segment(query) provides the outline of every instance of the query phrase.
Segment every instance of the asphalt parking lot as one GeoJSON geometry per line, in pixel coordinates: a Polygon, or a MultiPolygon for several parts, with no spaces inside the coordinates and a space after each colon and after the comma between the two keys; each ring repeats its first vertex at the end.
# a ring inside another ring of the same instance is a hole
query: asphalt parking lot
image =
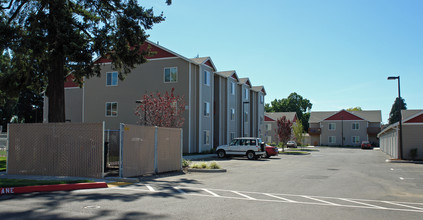
{"type": "Polygon", "coordinates": [[[423,219],[423,165],[407,163],[386,163],[387,156],[378,150],[369,150],[334,148],[318,148],[320,152],[314,152],[310,155],[282,155],[268,159],[248,160],[244,157],[237,157],[221,160],[214,158],[221,166],[227,169],[227,173],[190,173],[182,175],[162,175],[158,177],[142,178],[140,183],[127,186],[98,190],[88,190],[12,196],[0,198],[0,211],[4,217],[21,218],[100,218],[105,219],[127,218],[202,219],[255,219],[259,218],[284,219],[423,219]]]}

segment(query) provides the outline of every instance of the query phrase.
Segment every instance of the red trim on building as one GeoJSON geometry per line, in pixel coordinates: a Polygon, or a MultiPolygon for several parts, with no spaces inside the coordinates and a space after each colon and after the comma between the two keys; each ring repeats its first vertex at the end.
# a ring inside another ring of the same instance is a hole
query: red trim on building
{"type": "Polygon", "coordinates": [[[355,115],[344,110],[343,110],[325,119],[326,120],[365,120],[355,115]]]}
{"type": "Polygon", "coordinates": [[[404,122],[405,123],[423,123],[423,113],[415,117],[404,122]]]}
{"type": "Polygon", "coordinates": [[[210,60],[206,60],[208,61],[204,63],[206,65],[212,68],[213,68],[213,66],[210,60]]]}
{"type": "Polygon", "coordinates": [[[79,85],[72,80],[74,80],[74,76],[71,74],[67,76],[65,80],[64,87],[67,88],[79,87],[79,85]]]}
{"type": "Polygon", "coordinates": [[[231,77],[236,80],[238,81],[238,79],[235,74],[232,74],[231,77]]]}
{"type": "Polygon", "coordinates": [[[264,116],[264,121],[276,121],[266,116],[264,116]]]}
{"type": "MultiPolygon", "coordinates": [[[[150,57],[150,56],[145,58],[150,59],[166,58],[171,57],[177,57],[177,56],[171,53],[156,46],[152,44],[146,42],[140,47],[140,51],[146,51],[149,45],[150,47],[150,51],[155,52],[156,54],[150,57]]],[[[99,59],[94,63],[110,63],[112,60],[103,57],[99,59]]]]}
{"type": "Polygon", "coordinates": [[[297,121],[297,117],[295,113],[293,120],[293,122],[296,122],[297,121]]]}

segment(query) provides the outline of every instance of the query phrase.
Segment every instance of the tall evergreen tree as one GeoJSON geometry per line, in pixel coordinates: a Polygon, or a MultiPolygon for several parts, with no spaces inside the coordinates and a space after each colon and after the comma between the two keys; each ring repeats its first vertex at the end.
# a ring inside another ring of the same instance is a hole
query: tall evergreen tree
{"type": "MultiPolygon", "coordinates": [[[[14,70],[10,73],[0,73],[1,85],[8,85],[8,91],[19,91],[23,88],[31,87],[36,90],[45,90],[49,100],[49,122],[65,122],[64,99],[64,79],[71,71],[74,75],[76,82],[82,85],[83,77],[100,76],[100,66],[94,62],[94,57],[106,57],[112,61],[112,68],[118,71],[120,81],[138,64],[145,63],[150,51],[140,51],[140,45],[144,43],[148,36],[145,31],[152,28],[154,24],[159,23],[164,20],[163,14],[155,16],[152,9],[146,9],[139,5],[136,0],[104,0],[100,1],[80,0],[14,0],[8,1],[0,0],[0,55],[10,53],[11,59],[7,64],[14,70]]],[[[171,0],[166,0],[166,4],[171,4],[171,0]]]]}
{"type": "MultiPolygon", "coordinates": [[[[398,122],[400,119],[400,113],[399,109],[400,101],[398,97],[395,100],[394,104],[392,106],[389,116],[389,124],[392,124],[398,122]]],[[[406,110],[407,108],[407,104],[406,104],[404,99],[402,97],[401,99],[401,110],[406,110]]]]}

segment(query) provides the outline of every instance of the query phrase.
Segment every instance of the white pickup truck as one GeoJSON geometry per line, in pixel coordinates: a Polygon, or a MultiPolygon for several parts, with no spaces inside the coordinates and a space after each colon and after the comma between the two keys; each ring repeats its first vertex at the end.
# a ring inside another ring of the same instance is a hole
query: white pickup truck
{"type": "Polygon", "coordinates": [[[251,159],[256,159],[264,155],[265,153],[265,146],[261,139],[262,138],[246,137],[240,137],[242,138],[237,138],[233,139],[229,145],[222,145],[217,147],[216,151],[218,158],[222,158],[233,155],[234,156],[247,156],[248,159],[253,160],[251,159]]]}

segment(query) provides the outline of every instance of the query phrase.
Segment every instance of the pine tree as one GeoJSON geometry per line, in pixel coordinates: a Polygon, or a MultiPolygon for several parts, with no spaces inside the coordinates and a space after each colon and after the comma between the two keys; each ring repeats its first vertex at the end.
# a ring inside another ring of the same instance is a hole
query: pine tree
{"type": "MultiPolygon", "coordinates": [[[[400,119],[399,105],[400,103],[399,98],[396,98],[394,104],[392,106],[389,116],[389,124],[393,124],[399,121],[400,119]]],[[[401,99],[401,110],[406,110],[407,108],[407,104],[406,104],[404,99],[402,97],[401,99]]]]}
{"type": "MultiPolygon", "coordinates": [[[[145,63],[150,51],[140,51],[140,46],[144,43],[148,36],[145,31],[152,28],[154,24],[159,23],[164,20],[163,14],[155,16],[152,9],[146,9],[139,5],[136,0],[104,0],[100,1],[82,0],[17,0],[13,1],[0,1],[0,54],[10,53],[11,60],[6,64],[13,68],[13,72],[8,74],[0,72],[1,85],[7,85],[9,91],[18,91],[29,86],[36,90],[45,90],[49,101],[48,118],[49,122],[65,122],[64,89],[64,79],[71,72],[75,77],[75,81],[81,85],[84,77],[100,76],[100,65],[95,63],[95,57],[106,57],[111,60],[113,69],[118,71],[120,81],[138,64],[145,63]],[[13,82],[10,86],[7,82],[13,82]]],[[[170,5],[171,0],[165,2],[170,5]]]]}

